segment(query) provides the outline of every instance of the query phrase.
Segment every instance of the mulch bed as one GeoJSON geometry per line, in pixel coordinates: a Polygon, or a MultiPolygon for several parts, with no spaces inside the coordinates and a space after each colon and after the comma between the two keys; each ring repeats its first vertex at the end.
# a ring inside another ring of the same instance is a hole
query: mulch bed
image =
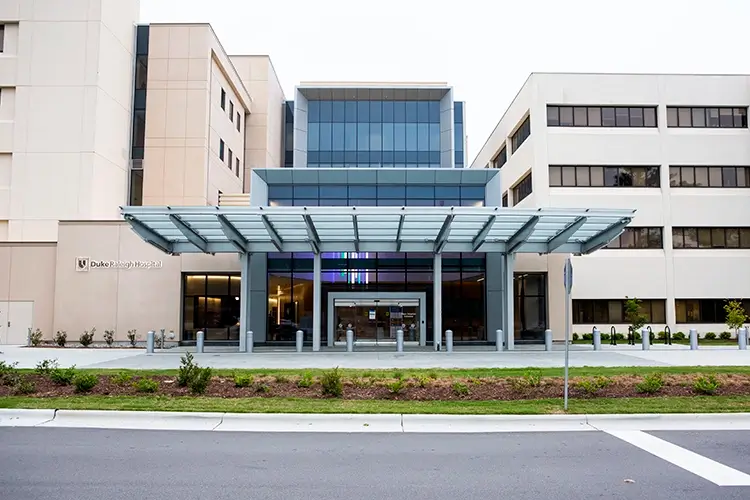
{"type": "MultiPolygon", "coordinates": [[[[543,377],[538,386],[531,386],[525,378],[480,378],[402,379],[402,390],[394,392],[393,385],[397,379],[362,378],[344,379],[343,399],[358,400],[409,400],[413,401],[456,400],[516,400],[557,398],[563,395],[563,378],[543,377]]],[[[605,384],[600,388],[591,383],[597,379],[590,377],[573,377],[570,381],[570,396],[577,398],[607,398],[697,395],[693,385],[700,375],[663,375],[664,386],[654,394],[639,393],[636,386],[644,379],[640,376],[623,375],[598,378],[605,384]]],[[[299,377],[285,377],[265,376],[255,377],[250,387],[236,387],[232,377],[214,376],[203,396],[210,397],[234,398],[263,397],[324,398],[320,381],[316,379],[311,387],[298,387],[299,377]]],[[[750,375],[721,374],[715,377],[721,384],[714,395],[750,395],[750,375]]],[[[35,383],[35,392],[28,397],[56,397],[76,394],[74,387],[57,385],[44,376],[31,374],[25,377],[35,383]]],[[[137,377],[127,384],[116,384],[109,375],[100,375],[98,384],[87,394],[116,396],[121,395],[145,395],[137,392],[132,383],[137,377]]],[[[167,396],[189,396],[188,388],[178,387],[175,376],[155,376],[150,378],[159,382],[159,390],[152,395],[167,396]]],[[[14,387],[0,386],[0,396],[14,395],[14,387]]]]}

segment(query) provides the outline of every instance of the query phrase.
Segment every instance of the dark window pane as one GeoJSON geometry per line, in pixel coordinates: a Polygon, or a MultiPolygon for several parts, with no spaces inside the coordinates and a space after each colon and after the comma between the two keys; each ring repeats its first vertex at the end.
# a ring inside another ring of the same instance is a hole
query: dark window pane
{"type": "Polygon", "coordinates": [[[691,119],[691,108],[678,108],[678,127],[691,127],[692,122],[691,119]]]}
{"type": "Polygon", "coordinates": [[[601,108],[597,107],[588,107],[588,125],[591,127],[598,127],[602,125],[601,112],[601,108]]]}
{"type": "Polygon", "coordinates": [[[406,193],[407,202],[411,199],[434,199],[434,186],[407,186],[406,193]]]}
{"type": "Polygon", "coordinates": [[[587,111],[585,107],[574,107],[574,126],[587,126],[587,111]]]}
{"type": "Polygon", "coordinates": [[[739,229],[735,228],[728,228],[725,230],[726,238],[726,244],[727,248],[739,248],[740,244],[740,240],[739,229]]]}
{"type": "Polygon", "coordinates": [[[592,187],[600,187],[604,186],[604,171],[603,167],[599,166],[591,166],[590,169],[590,179],[592,187]]]}
{"type": "Polygon", "coordinates": [[[648,228],[648,248],[659,249],[663,248],[662,239],[662,228],[648,228]]]}
{"type": "Polygon", "coordinates": [[[709,187],[722,187],[722,169],[720,168],[713,167],[708,169],[709,173],[709,187]]]}
{"type": "Polygon", "coordinates": [[[602,110],[602,126],[607,127],[615,127],[615,108],[611,107],[603,107],[602,110]]]}
{"type": "Polygon", "coordinates": [[[698,237],[696,228],[683,228],[684,240],[684,248],[698,248],[698,237]]]}
{"type": "Polygon", "coordinates": [[[726,245],[725,240],[725,233],[724,228],[714,228],[710,231],[712,232],[711,239],[711,243],[713,248],[725,248],[726,245]]]}
{"type": "Polygon", "coordinates": [[[626,127],[630,126],[629,117],[629,108],[615,108],[616,122],[616,127],[626,127]]]}
{"type": "Polygon", "coordinates": [[[460,198],[461,194],[459,186],[435,186],[435,197],[440,199],[455,198],[460,198]]]}
{"type": "Polygon", "coordinates": [[[403,199],[405,198],[405,186],[378,186],[377,190],[378,192],[378,198],[403,199]]]}
{"type": "Polygon", "coordinates": [[[740,247],[744,249],[750,249],[750,228],[741,228],[740,231],[740,247]]]}
{"type": "Polygon", "coordinates": [[[630,108],[630,127],[644,127],[643,116],[643,108],[630,108]]]}
{"type": "Polygon", "coordinates": [[[560,126],[573,126],[573,107],[560,107],[560,126]]]}
{"type": "Polygon", "coordinates": [[[485,186],[461,186],[460,190],[461,190],[461,198],[467,197],[475,199],[484,199],[485,193],[485,186]]]}
{"type": "Polygon", "coordinates": [[[330,123],[332,120],[332,101],[320,101],[320,122],[326,122],[330,123]]]}
{"type": "Polygon", "coordinates": [[[670,167],[670,186],[672,187],[676,187],[680,186],[680,167],[670,167]]]}
{"type": "Polygon", "coordinates": [[[707,228],[698,228],[698,248],[711,248],[712,245],[711,240],[711,230],[707,228]]]}
{"type": "Polygon", "coordinates": [[[709,187],[709,169],[706,167],[695,167],[695,186],[702,187],[709,187]]]}
{"type": "Polygon", "coordinates": [[[681,228],[672,228],[673,248],[684,248],[683,229],[681,228]]]}
{"type": "Polygon", "coordinates": [[[656,108],[644,108],[644,127],[657,127],[656,108]]]}
{"type": "Polygon", "coordinates": [[[620,238],[621,244],[621,248],[635,248],[636,246],[635,237],[635,233],[633,228],[626,228],[624,232],[621,234],[620,238]]]}
{"type": "Polygon", "coordinates": [[[719,119],[720,127],[725,128],[733,128],[733,114],[731,108],[721,108],[719,111],[719,119]]]}
{"type": "Polygon", "coordinates": [[[646,173],[646,187],[660,187],[660,167],[645,167],[646,173]]]}
{"type": "Polygon", "coordinates": [[[574,187],[576,184],[576,167],[570,166],[562,166],[562,186],[569,187],[574,187]]]}
{"type": "Polygon", "coordinates": [[[585,166],[577,166],[576,169],[576,185],[582,187],[587,187],[591,185],[589,171],[589,167],[585,166]]]}
{"type": "Polygon", "coordinates": [[[556,106],[547,106],[547,120],[548,126],[559,126],[560,123],[559,118],[559,108],[556,106]]]}
{"type": "Polygon", "coordinates": [[[604,167],[604,186],[609,187],[619,186],[619,167],[604,167]]]}
{"type": "Polygon", "coordinates": [[[678,117],[677,108],[668,108],[667,111],[667,123],[668,127],[677,127],[678,125],[678,117]]]}
{"type": "Polygon", "coordinates": [[[682,167],[681,175],[682,177],[682,185],[686,187],[690,187],[695,185],[695,173],[693,167],[682,167]]]}
{"type": "Polygon", "coordinates": [[[707,108],[706,112],[707,118],[707,127],[719,127],[719,108],[707,108]]]}
{"type": "Polygon", "coordinates": [[[747,128],[748,124],[747,123],[747,108],[733,108],[734,124],[734,128],[747,128]]]}
{"type": "Polygon", "coordinates": [[[349,185],[349,198],[376,198],[376,187],[369,185],[349,185]]]}
{"type": "Polygon", "coordinates": [[[321,199],[326,200],[330,198],[345,198],[348,196],[347,189],[347,185],[321,185],[319,188],[319,194],[321,199]]]}
{"type": "Polygon", "coordinates": [[[631,167],[629,170],[632,176],[632,186],[637,187],[646,187],[646,169],[643,167],[631,167]]]}
{"type": "Polygon", "coordinates": [[[737,182],[736,167],[724,167],[720,170],[722,170],[722,177],[723,187],[737,187],[737,182]]]}
{"type": "Polygon", "coordinates": [[[701,128],[705,127],[705,108],[692,108],[692,126],[701,128]]]}

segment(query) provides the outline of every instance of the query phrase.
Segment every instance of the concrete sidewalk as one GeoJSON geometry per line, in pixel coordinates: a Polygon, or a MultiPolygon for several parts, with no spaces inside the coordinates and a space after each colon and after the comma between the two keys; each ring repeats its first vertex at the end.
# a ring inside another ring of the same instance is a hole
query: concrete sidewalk
{"type": "MultiPolygon", "coordinates": [[[[260,368],[279,369],[340,367],[358,369],[463,368],[491,368],[562,367],[564,362],[563,346],[555,346],[555,350],[549,352],[524,348],[513,351],[498,352],[486,350],[471,351],[462,349],[452,353],[430,351],[398,353],[391,351],[372,351],[351,353],[324,351],[315,353],[308,351],[302,353],[267,350],[253,353],[221,352],[209,352],[194,355],[200,365],[223,369],[260,368]]],[[[741,351],[737,348],[713,346],[691,351],[684,346],[654,346],[650,351],[643,351],[637,346],[603,346],[603,350],[595,352],[588,346],[574,345],[570,352],[570,367],[591,366],[750,366],[750,351],[741,351]]],[[[19,368],[32,368],[43,359],[57,359],[61,366],[75,365],[80,368],[144,369],[176,369],[186,348],[168,350],[148,356],[143,349],[28,348],[17,346],[0,346],[0,360],[7,363],[18,362],[19,368]]]]}
{"type": "Polygon", "coordinates": [[[106,411],[0,409],[0,427],[46,427],[119,429],[263,432],[451,433],[541,432],[580,431],[661,431],[750,430],[750,413],[720,414],[553,415],[431,415],[409,414],[266,414],[106,411]]]}

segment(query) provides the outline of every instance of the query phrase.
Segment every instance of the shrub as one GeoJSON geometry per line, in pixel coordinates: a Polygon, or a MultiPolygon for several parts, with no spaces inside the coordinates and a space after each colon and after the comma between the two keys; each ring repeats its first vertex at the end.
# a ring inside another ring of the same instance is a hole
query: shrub
{"type": "Polygon", "coordinates": [[[312,386],[313,384],[313,379],[312,375],[308,372],[307,372],[303,374],[303,375],[297,383],[297,386],[301,388],[308,388],[312,386]]]}
{"type": "Polygon", "coordinates": [[[369,379],[356,377],[352,379],[352,383],[355,387],[362,388],[370,387],[372,385],[372,381],[369,379]]]}
{"type": "Polygon", "coordinates": [[[621,333],[616,333],[616,338],[618,341],[621,340],[625,340],[625,334],[621,333]]]}
{"type": "Polygon", "coordinates": [[[137,331],[138,330],[134,329],[133,330],[129,330],[127,334],[127,337],[130,343],[131,347],[136,347],[137,343],[137,331]]]}
{"type": "Polygon", "coordinates": [[[56,359],[46,359],[41,361],[36,365],[35,370],[36,373],[43,376],[47,376],[50,375],[51,371],[55,369],[59,368],[59,366],[56,359]]]}
{"type": "Polygon", "coordinates": [[[193,361],[194,357],[189,351],[181,359],[181,363],[178,370],[177,383],[179,387],[187,387],[195,376],[195,372],[198,367],[193,361]]]}
{"type": "Polygon", "coordinates": [[[22,377],[14,386],[14,393],[17,395],[28,395],[33,393],[37,390],[34,382],[26,377],[22,377]]]}
{"type": "Polygon", "coordinates": [[[136,392],[143,393],[156,393],[159,387],[159,382],[150,378],[141,378],[133,383],[136,392]]]}
{"type": "Polygon", "coordinates": [[[286,375],[276,375],[274,378],[275,382],[278,383],[288,383],[289,379],[286,375]]]}
{"type": "Polygon", "coordinates": [[[666,332],[664,331],[659,331],[657,334],[658,341],[659,340],[665,340],[666,338],[666,332]]]}
{"type": "Polygon", "coordinates": [[[54,383],[60,385],[70,385],[73,381],[76,375],[75,365],[68,368],[55,368],[50,371],[50,380],[54,383]]]}
{"type": "Polygon", "coordinates": [[[252,375],[236,374],[234,376],[234,383],[235,387],[243,388],[248,387],[252,385],[254,381],[254,377],[252,375]]]}
{"type": "Polygon", "coordinates": [[[661,373],[656,372],[648,375],[644,377],[642,381],[636,384],[636,391],[640,393],[653,394],[657,392],[662,388],[664,384],[663,377],[661,373]]]}
{"type": "Polygon", "coordinates": [[[634,334],[634,338],[636,342],[640,342],[642,339],[642,337],[639,331],[634,334]]]}
{"type": "Polygon", "coordinates": [[[21,379],[20,373],[17,368],[18,363],[16,362],[9,364],[5,363],[4,361],[0,361],[0,385],[13,386],[17,384],[21,379]]]}
{"type": "Polygon", "coordinates": [[[586,378],[581,380],[576,383],[576,387],[582,390],[590,395],[594,395],[602,389],[612,384],[612,380],[607,377],[599,376],[592,378],[586,378]]]}
{"type": "Polygon", "coordinates": [[[715,340],[717,337],[715,333],[713,332],[708,332],[704,335],[704,339],[709,340],[715,340]]]}
{"type": "Polygon", "coordinates": [[[469,388],[466,384],[457,381],[453,383],[452,388],[453,391],[456,395],[461,396],[465,396],[469,394],[469,388]]]}
{"type": "Polygon", "coordinates": [[[684,332],[679,331],[672,334],[672,339],[676,341],[681,341],[686,339],[686,336],[684,332]]]}
{"type": "Polygon", "coordinates": [[[65,347],[66,342],[67,340],[67,336],[66,331],[62,330],[64,331],[57,331],[57,332],[54,337],[54,342],[60,347],[65,347]]]}
{"type": "Polygon", "coordinates": [[[28,331],[29,342],[31,346],[37,347],[41,344],[43,339],[43,335],[42,331],[38,328],[32,332],[31,328],[29,328],[28,331]]]}
{"type": "Polygon", "coordinates": [[[427,374],[427,375],[429,378],[434,380],[438,379],[439,376],[437,372],[433,371],[432,371],[427,374]]]}
{"type": "Polygon", "coordinates": [[[75,388],[76,392],[82,393],[89,392],[94,387],[98,384],[99,380],[97,376],[93,374],[84,373],[80,373],[75,376],[72,382],[75,388]]]}
{"type": "Polygon", "coordinates": [[[212,369],[209,367],[204,367],[202,368],[195,366],[193,371],[193,375],[188,385],[191,393],[197,395],[204,394],[211,380],[212,374],[212,369]]]}
{"type": "Polygon", "coordinates": [[[523,378],[525,382],[528,387],[537,387],[541,385],[542,371],[538,369],[536,370],[528,370],[524,372],[523,378]]]}
{"type": "Polygon", "coordinates": [[[730,340],[731,338],[732,337],[730,332],[729,331],[725,331],[720,333],[719,338],[723,340],[730,340]]]}
{"type": "Polygon", "coordinates": [[[600,336],[601,340],[604,341],[609,341],[611,337],[611,335],[606,333],[601,333],[600,336]]]}
{"type": "Polygon", "coordinates": [[[337,367],[332,370],[323,373],[321,378],[322,394],[327,396],[340,397],[343,395],[343,386],[341,374],[339,368],[337,367]]]}
{"type": "Polygon", "coordinates": [[[582,340],[587,341],[592,341],[593,339],[593,334],[591,333],[586,333],[582,335],[582,340]]]}
{"type": "Polygon", "coordinates": [[[111,377],[111,381],[115,384],[120,386],[124,386],[129,384],[132,380],[132,376],[129,372],[121,371],[111,377]]]}
{"type": "Polygon", "coordinates": [[[256,392],[265,394],[270,393],[270,388],[267,384],[261,383],[256,386],[256,392]]]}
{"type": "Polygon", "coordinates": [[[429,382],[430,379],[427,377],[421,375],[417,377],[416,382],[419,387],[423,388],[427,386],[429,382]]]}
{"type": "Polygon", "coordinates": [[[104,340],[107,346],[111,348],[113,345],[115,341],[115,334],[114,330],[105,330],[103,337],[104,340]]]}
{"type": "Polygon", "coordinates": [[[404,381],[399,379],[395,381],[386,385],[386,386],[388,390],[391,394],[398,394],[402,392],[404,390],[405,386],[404,381]]]}
{"type": "Polygon", "coordinates": [[[85,330],[83,334],[80,335],[79,340],[80,344],[84,347],[87,347],[93,343],[96,328],[92,328],[91,331],[85,330]]]}
{"type": "Polygon", "coordinates": [[[397,380],[402,380],[404,377],[404,373],[401,371],[397,371],[399,370],[392,372],[392,378],[396,379],[397,380]]]}
{"type": "Polygon", "coordinates": [[[579,339],[580,338],[578,333],[573,333],[572,336],[572,340],[574,341],[578,341],[579,339]]]}
{"type": "Polygon", "coordinates": [[[705,395],[713,395],[720,388],[721,384],[714,375],[709,375],[707,376],[701,376],[696,379],[694,383],[694,388],[695,392],[705,395]]]}

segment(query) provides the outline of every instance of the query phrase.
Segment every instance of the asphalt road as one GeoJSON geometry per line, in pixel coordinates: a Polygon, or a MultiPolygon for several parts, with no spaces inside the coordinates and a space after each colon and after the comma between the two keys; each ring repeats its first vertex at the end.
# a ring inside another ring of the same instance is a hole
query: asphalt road
{"type": "MultiPolygon", "coordinates": [[[[80,429],[0,428],[0,498],[12,500],[191,499],[368,500],[400,499],[419,500],[501,499],[505,498],[559,500],[606,498],[629,499],[657,498],[661,500],[750,499],[750,487],[721,487],[603,432],[475,434],[272,434],[166,431],[139,431],[80,429]]],[[[658,432],[649,433],[750,474],[750,431],[658,432]]]]}

